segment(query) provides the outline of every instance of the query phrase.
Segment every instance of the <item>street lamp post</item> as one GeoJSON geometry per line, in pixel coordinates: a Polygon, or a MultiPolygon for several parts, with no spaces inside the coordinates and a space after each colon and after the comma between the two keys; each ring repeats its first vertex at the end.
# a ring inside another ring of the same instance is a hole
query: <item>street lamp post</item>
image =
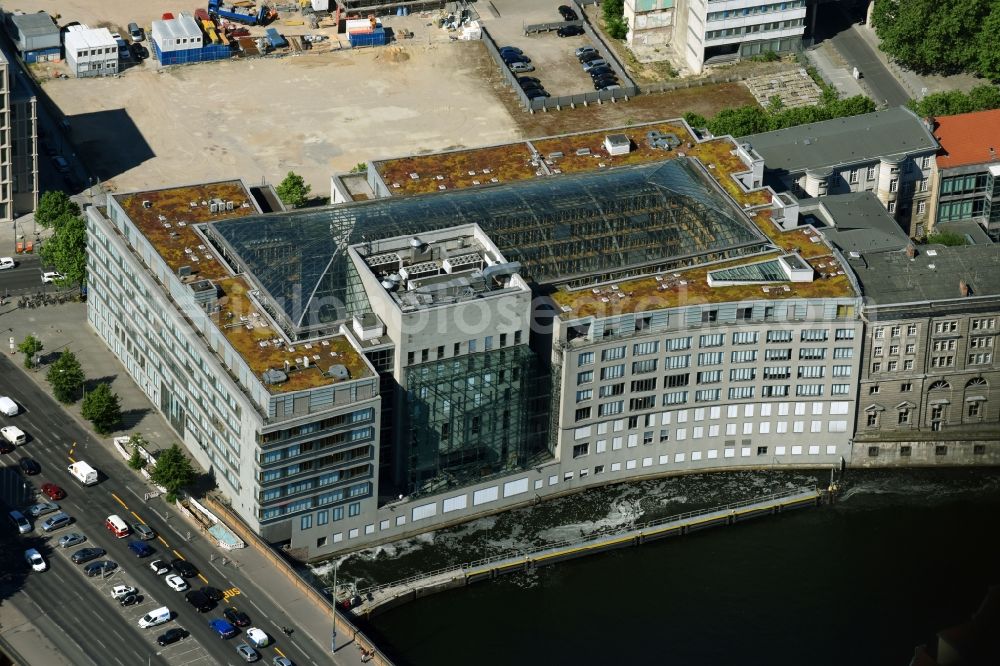
{"type": "Polygon", "coordinates": [[[337,577],[339,565],[339,559],[335,561],[334,572],[332,596],[333,616],[333,624],[331,638],[331,652],[335,653],[337,648],[336,644],[337,632],[336,620],[337,608],[337,577]]]}

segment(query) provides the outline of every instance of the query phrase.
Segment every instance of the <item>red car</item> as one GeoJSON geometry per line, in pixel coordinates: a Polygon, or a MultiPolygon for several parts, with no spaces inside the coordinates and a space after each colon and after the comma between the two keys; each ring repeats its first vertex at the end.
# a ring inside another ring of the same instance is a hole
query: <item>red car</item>
{"type": "Polygon", "coordinates": [[[42,492],[52,500],[60,500],[65,498],[66,494],[64,490],[58,486],[52,483],[46,483],[41,486],[42,492]]]}

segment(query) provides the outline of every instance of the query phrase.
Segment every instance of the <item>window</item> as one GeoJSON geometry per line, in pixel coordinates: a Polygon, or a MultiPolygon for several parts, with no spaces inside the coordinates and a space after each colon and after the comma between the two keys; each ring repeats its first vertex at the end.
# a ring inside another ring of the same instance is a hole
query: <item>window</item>
{"type": "Polygon", "coordinates": [[[633,356],[642,356],[658,353],[658,341],[649,341],[651,342],[637,343],[633,344],[633,356]]]}
{"type": "Polygon", "coordinates": [[[867,412],[867,427],[878,427],[878,411],[867,412]]]}
{"type": "Polygon", "coordinates": [[[729,400],[740,399],[748,399],[754,397],[754,387],[750,386],[744,387],[733,387],[729,389],[728,396],[729,400]]]}
{"type": "Polygon", "coordinates": [[[730,381],[738,382],[739,381],[753,381],[756,377],[756,368],[738,368],[730,370],[730,381]]]}
{"type": "Polygon", "coordinates": [[[904,349],[906,354],[911,355],[915,353],[915,344],[910,343],[912,344],[906,344],[904,349]]]}
{"type": "Polygon", "coordinates": [[[833,359],[846,359],[853,358],[853,348],[834,348],[833,359]]]}
{"type": "Polygon", "coordinates": [[[687,391],[677,391],[663,394],[663,405],[681,404],[687,401],[687,391]]]}
{"type": "Polygon", "coordinates": [[[758,333],[754,331],[752,332],[739,332],[733,333],[732,344],[736,345],[751,344],[756,344],[758,341],[758,333]]]}
{"type": "Polygon", "coordinates": [[[792,331],[788,330],[771,330],[767,332],[766,341],[768,343],[791,342],[793,338],[792,331]]]}
{"type": "Polygon", "coordinates": [[[859,182],[859,169],[851,169],[849,173],[849,183],[855,184],[859,182]]]}
{"type": "Polygon", "coordinates": [[[407,365],[413,365],[415,362],[415,352],[411,351],[407,353],[407,365]]]}
{"type": "Polygon", "coordinates": [[[575,420],[578,421],[589,419],[591,416],[591,407],[584,407],[576,409],[575,414],[575,420]]]}
{"type": "Polygon", "coordinates": [[[852,372],[852,367],[848,365],[834,365],[832,372],[832,376],[837,377],[847,377],[851,376],[852,372]]]}
{"type": "Polygon", "coordinates": [[[933,346],[933,351],[937,352],[946,351],[955,351],[957,344],[957,340],[953,339],[949,339],[947,340],[938,340],[934,341],[933,346]]]}
{"type": "Polygon", "coordinates": [[[887,371],[892,372],[896,371],[897,369],[897,361],[893,360],[887,363],[887,371]]]}
{"type": "Polygon", "coordinates": [[[855,336],[855,332],[854,329],[835,329],[835,340],[841,341],[844,340],[853,340],[855,336]]]}
{"type": "Polygon", "coordinates": [[[715,370],[713,371],[703,371],[697,373],[697,384],[708,384],[721,382],[722,374],[721,370],[715,370]]]}
{"type": "Polygon", "coordinates": [[[617,383],[615,384],[605,385],[600,387],[599,392],[599,397],[604,398],[611,397],[624,394],[624,383],[617,383]]]}
{"type": "Polygon", "coordinates": [[[788,379],[791,375],[791,370],[790,366],[766,366],[763,370],[763,378],[765,381],[772,380],[788,379]]]}
{"type": "Polygon", "coordinates": [[[698,366],[708,366],[721,364],[723,361],[723,352],[704,352],[698,354],[698,366]]]}
{"type": "MultiPolygon", "coordinates": [[[[958,321],[940,321],[935,323],[935,327],[934,330],[935,334],[944,334],[956,332],[958,328],[958,321]]],[[[979,330],[975,328],[977,320],[972,320],[972,330],[979,330]]]]}
{"type": "Polygon", "coordinates": [[[632,363],[632,374],[643,374],[657,371],[657,363],[658,359],[644,359],[646,360],[636,361],[632,363]]]}
{"type": "Polygon", "coordinates": [[[899,410],[898,415],[898,425],[905,425],[910,423],[910,413],[911,413],[909,408],[904,408],[899,410]]]}
{"type": "Polygon", "coordinates": [[[873,349],[873,356],[878,357],[884,356],[883,355],[883,346],[881,345],[876,345],[873,349]]]}
{"type": "Polygon", "coordinates": [[[758,456],[762,456],[767,455],[768,450],[768,446],[758,446],[757,449],[757,454],[758,456]]]}
{"type": "Polygon", "coordinates": [[[891,201],[887,203],[887,211],[890,213],[895,213],[896,207],[896,203],[895,201],[891,201]]]}
{"type": "Polygon", "coordinates": [[[910,324],[907,328],[907,335],[909,336],[913,336],[917,335],[917,326],[914,324],[910,324]]]}
{"type": "Polygon", "coordinates": [[[762,397],[786,397],[788,394],[789,385],[769,385],[762,387],[762,397]]]}
{"type": "Polygon", "coordinates": [[[519,330],[514,332],[514,344],[520,344],[522,339],[522,331],[519,330]]]}
{"type": "Polygon", "coordinates": [[[890,345],[889,352],[889,354],[894,356],[899,354],[899,345],[890,345]]]}
{"type": "Polygon", "coordinates": [[[967,411],[968,417],[972,417],[974,418],[980,416],[980,404],[977,400],[977,402],[968,403],[967,411]]]}
{"type": "Polygon", "coordinates": [[[744,363],[755,362],[757,358],[757,350],[742,350],[740,351],[735,351],[731,352],[731,363],[744,363]]]}
{"type": "Polygon", "coordinates": [[[592,398],[593,394],[593,389],[586,389],[584,390],[580,390],[576,392],[576,402],[580,402],[588,400],[592,398]]]}
{"type": "Polygon", "coordinates": [[[484,340],[484,349],[488,351],[493,349],[494,343],[494,336],[486,336],[484,340]]]}
{"type": "Polygon", "coordinates": [[[585,456],[589,454],[589,443],[580,444],[574,445],[573,450],[573,458],[577,458],[585,456]]]}
{"type": "Polygon", "coordinates": [[[712,323],[717,321],[718,317],[718,309],[710,309],[708,310],[703,310],[701,314],[701,323],[712,323]]]}
{"type": "Polygon", "coordinates": [[[871,395],[878,394],[879,392],[879,386],[877,385],[873,385],[869,387],[869,394],[871,395]]]}
{"type": "Polygon", "coordinates": [[[477,349],[477,340],[471,338],[468,342],[468,349],[470,354],[475,353],[476,353],[477,349]]]}
{"type": "Polygon", "coordinates": [[[765,349],[765,360],[790,360],[792,356],[791,349],[765,349]]]}
{"type": "Polygon", "coordinates": [[[672,369],[685,368],[689,367],[690,359],[690,355],[679,355],[677,356],[667,356],[665,359],[665,369],[672,369]]]}
{"type": "Polygon", "coordinates": [[[703,389],[695,392],[695,402],[703,402],[718,401],[721,396],[721,389],[703,389]]]}
{"type": "Polygon", "coordinates": [[[320,526],[325,525],[329,523],[329,514],[328,510],[321,510],[323,511],[318,511],[316,515],[317,519],[317,525],[320,526]]]}
{"type": "MultiPolygon", "coordinates": [[[[970,329],[973,331],[991,331],[995,329],[996,322],[996,318],[981,318],[979,319],[972,319],[970,322],[970,329]]],[[[957,322],[950,322],[953,326],[957,322]]],[[[951,328],[952,332],[957,329],[951,328]]]]}
{"type": "Polygon", "coordinates": [[[825,366],[799,366],[797,369],[797,378],[823,378],[825,375],[825,366]]]}
{"type": "Polygon", "coordinates": [[[699,339],[699,347],[715,347],[722,346],[725,341],[725,334],[713,334],[711,335],[702,335],[699,339]]]}
{"type": "Polygon", "coordinates": [[[424,363],[429,361],[429,349],[424,348],[421,352],[421,362],[424,363]]]}
{"type": "Polygon", "coordinates": [[[931,364],[932,368],[937,368],[954,367],[954,356],[938,356],[932,357],[932,362],[931,364]]]}
{"type": "Polygon", "coordinates": [[[599,416],[608,416],[622,413],[624,410],[624,401],[615,401],[613,402],[604,403],[599,406],[598,413],[599,416]]]}
{"type": "Polygon", "coordinates": [[[307,530],[312,528],[313,518],[312,514],[309,514],[301,516],[300,521],[300,530],[307,530]]]}
{"type": "Polygon", "coordinates": [[[802,330],[800,336],[800,340],[804,342],[826,341],[828,338],[828,330],[824,329],[808,329],[806,330],[802,330]]]}
{"type": "Polygon", "coordinates": [[[585,371],[577,374],[577,384],[580,385],[587,383],[593,382],[593,371],[585,371]]]}
{"type": "Polygon", "coordinates": [[[801,384],[796,386],[796,396],[822,396],[824,386],[821,384],[801,384]]]}
{"type": "Polygon", "coordinates": [[[914,361],[912,360],[905,360],[904,363],[904,370],[913,370],[914,366],[914,361]]]}
{"type": "Polygon", "coordinates": [[[927,170],[930,166],[930,156],[921,156],[921,170],[927,170]]]}
{"type": "Polygon", "coordinates": [[[872,370],[871,368],[872,373],[876,373],[881,372],[881,362],[876,362],[872,363],[872,370]]]}
{"type": "Polygon", "coordinates": [[[884,327],[876,327],[874,331],[874,339],[884,339],[885,335],[885,331],[884,327]]]}
{"type": "Polygon", "coordinates": [[[630,411],[638,411],[652,409],[655,405],[655,396],[650,395],[642,397],[630,399],[630,411]]]}
{"type": "Polygon", "coordinates": [[[799,360],[821,360],[825,359],[826,348],[801,348],[799,351],[799,360]]]}
{"type": "Polygon", "coordinates": [[[831,384],[831,395],[848,395],[850,391],[850,384],[831,384]]]}
{"type": "Polygon", "coordinates": [[[456,342],[453,346],[453,355],[458,356],[461,352],[461,344],[460,342],[456,342]]]}
{"type": "Polygon", "coordinates": [[[666,340],[666,351],[676,351],[690,349],[691,345],[691,337],[681,337],[677,338],[673,338],[666,340]]]}
{"type": "Polygon", "coordinates": [[[741,307],[737,309],[736,318],[738,321],[743,320],[748,320],[752,319],[753,315],[753,307],[741,307]]]}
{"type": "Polygon", "coordinates": [[[650,379],[636,380],[631,382],[631,392],[642,392],[651,391],[656,389],[657,378],[648,378],[650,379]]]}
{"type": "Polygon", "coordinates": [[[905,382],[900,384],[900,392],[911,392],[912,390],[912,383],[910,382],[905,382]]]}
{"type": "Polygon", "coordinates": [[[970,338],[969,348],[978,349],[993,348],[993,336],[974,336],[970,338]]]}
{"type": "Polygon", "coordinates": [[[595,359],[595,356],[593,352],[583,352],[578,355],[578,366],[583,366],[593,364],[595,359]]]}
{"type": "Polygon", "coordinates": [[[353,517],[360,515],[360,502],[356,502],[350,504],[348,508],[348,516],[353,517]]]}
{"type": "Polygon", "coordinates": [[[666,386],[670,388],[687,386],[689,382],[689,373],[684,373],[682,374],[670,375],[666,377],[666,386]]]}
{"type": "Polygon", "coordinates": [[[603,350],[601,356],[601,360],[604,361],[617,360],[625,358],[626,352],[625,346],[618,347],[603,350]]]}
{"type": "Polygon", "coordinates": [[[983,352],[981,353],[973,353],[968,355],[968,365],[983,365],[992,363],[992,354],[989,352],[983,352]]]}
{"type": "Polygon", "coordinates": [[[600,375],[601,380],[620,378],[624,376],[625,372],[625,364],[618,364],[620,365],[609,366],[602,369],[600,375]]]}
{"type": "Polygon", "coordinates": [[[499,341],[500,347],[504,347],[507,346],[507,334],[505,333],[501,333],[499,337],[499,341]]]}
{"type": "MultiPolygon", "coordinates": [[[[917,204],[917,214],[922,215],[926,213],[926,201],[919,201],[917,204]]],[[[921,181],[921,187],[924,187],[924,181],[921,181]]]]}

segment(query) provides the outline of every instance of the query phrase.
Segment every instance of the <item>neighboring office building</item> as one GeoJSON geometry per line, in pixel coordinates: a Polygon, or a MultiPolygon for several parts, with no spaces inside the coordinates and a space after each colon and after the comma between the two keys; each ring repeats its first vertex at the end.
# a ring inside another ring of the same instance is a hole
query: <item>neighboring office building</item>
{"type": "Polygon", "coordinates": [[[107,28],[98,28],[94,29],[81,25],[68,27],[65,39],[66,62],[74,76],[79,78],[115,75],[119,72],[119,50],[118,43],[107,28]]]}
{"type": "Polygon", "coordinates": [[[40,61],[58,61],[61,57],[61,40],[60,29],[46,12],[38,12],[33,14],[17,13],[7,15],[8,31],[15,46],[24,61],[29,64],[40,61]]]}
{"type": "MultiPolygon", "coordinates": [[[[244,224],[260,211],[245,185],[238,180],[108,197],[107,209],[88,207],[88,320],[153,404],[161,411],[197,462],[210,473],[236,513],[255,531],[270,541],[286,543],[303,555],[332,548],[330,524],[374,510],[374,474],[378,464],[379,381],[342,327],[331,325],[307,344],[286,336],[257,299],[255,287],[231,270],[203,233],[204,225],[223,219],[244,224]]],[[[260,228],[247,229],[254,238],[265,237],[260,228]]]]}
{"type": "Polygon", "coordinates": [[[1000,109],[927,119],[933,126],[934,134],[941,147],[936,159],[937,169],[928,230],[948,231],[950,223],[961,221],[973,221],[982,226],[993,241],[1000,241],[1000,109]]]}
{"type": "Polygon", "coordinates": [[[871,191],[911,237],[922,237],[926,232],[930,217],[931,180],[938,143],[924,122],[903,106],[872,113],[798,126],[740,138],[738,142],[747,144],[764,158],[765,166],[765,182],[778,190],[787,190],[798,197],[822,197],[830,194],[871,191]]]}
{"type": "Polygon", "coordinates": [[[4,52],[0,51],[0,221],[10,221],[23,214],[33,211],[37,203],[38,193],[37,129],[36,99],[19,68],[13,67],[4,52]]]}
{"type": "Polygon", "coordinates": [[[961,247],[911,246],[902,251],[857,254],[849,259],[865,294],[864,315],[867,321],[852,464],[860,466],[1000,464],[1000,365],[997,358],[997,336],[1000,331],[1000,244],[961,247]]]}

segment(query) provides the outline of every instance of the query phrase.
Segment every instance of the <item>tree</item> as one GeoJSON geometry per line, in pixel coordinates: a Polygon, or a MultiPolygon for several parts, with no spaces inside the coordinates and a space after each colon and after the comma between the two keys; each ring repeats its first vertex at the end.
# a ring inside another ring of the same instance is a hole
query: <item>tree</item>
{"type": "MultiPolygon", "coordinates": [[[[997,43],[997,37],[1000,33],[1000,4],[995,3],[990,13],[983,22],[979,37],[979,42],[977,46],[978,56],[977,68],[980,75],[992,81],[1000,81],[1000,50],[997,43]]],[[[989,108],[998,108],[994,106],[989,108]]]]}
{"type": "Polygon", "coordinates": [[[716,136],[728,135],[739,137],[769,131],[769,118],[767,112],[759,106],[746,105],[739,107],[724,109],[708,122],[708,128],[712,134],[716,136]]]}
{"type": "Polygon", "coordinates": [[[79,217],[81,212],[79,206],[69,198],[65,192],[57,190],[45,192],[41,197],[34,213],[35,222],[45,228],[54,228],[57,222],[66,217],[79,217]]]}
{"type": "Polygon", "coordinates": [[[196,472],[190,461],[176,443],[169,448],[163,451],[157,458],[154,466],[150,473],[150,477],[153,482],[167,489],[167,500],[173,502],[180,490],[191,483],[196,478],[196,472]]]}
{"type": "Polygon", "coordinates": [[[25,354],[24,367],[30,369],[35,367],[35,357],[43,348],[42,342],[32,335],[28,335],[18,346],[18,350],[25,354]]]}
{"type": "Polygon", "coordinates": [[[53,222],[55,231],[50,239],[41,247],[41,256],[46,263],[53,266],[63,277],[60,283],[77,284],[84,285],[86,278],[86,226],[82,217],[65,214],[53,222]]]}
{"type": "Polygon", "coordinates": [[[683,116],[683,118],[691,128],[703,128],[707,126],[708,120],[702,115],[692,112],[686,112],[683,116]]]}
{"type": "Polygon", "coordinates": [[[138,447],[133,444],[132,447],[132,451],[129,459],[127,463],[130,468],[136,471],[143,469],[146,464],[146,460],[140,453],[138,447]]]}
{"type": "Polygon", "coordinates": [[[52,385],[55,398],[61,403],[68,404],[75,402],[80,394],[82,389],[85,376],[82,368],[74,353],[66,349],[52,365],[46,375],[47,381],[52,385]]]}
{"type": "Polygon", "coordinates": [[[962,246],[966,245],[966,240],[963,235],[949,230],[943,230],[930,234],[926,239],[928,244],[935,244],[947,246],[962,246]]]}
{"type": "Polygon", "coordinates": [[[912,110],[922,117],[954,115],[1000,108],[1000,88],[992,85],[981,85],[974,88],[967,94],[960,91],[950,91],[928,95],[918,102],[912,100],[909,105],[912,110]]]}
{"type": "Polygon", "coordinates": [[[109,383],[99,383],[96,388],[88,393],[83,401],[81,412],[84,418],[91,421],[95,429],[99,434],[106,435],[113,431],[121,422],[121,413],[119,396],[111,391],[109,383]]]}
{"type": "Polygon", "coordinates": [[[624,39],[628,31],[628,25],[624,18],[624,0],[603,0],[601,7],[606,30],[609,36],[615,39],[624,39]]]}
{"type": "Polygon", "coordinates": [[[303,177],[289,170],[287,177],[277,186],[276,191],[282,202],[294,208],[303,206],[308,200],[308,196],[312,187],[305,183],[303,177]]]}

